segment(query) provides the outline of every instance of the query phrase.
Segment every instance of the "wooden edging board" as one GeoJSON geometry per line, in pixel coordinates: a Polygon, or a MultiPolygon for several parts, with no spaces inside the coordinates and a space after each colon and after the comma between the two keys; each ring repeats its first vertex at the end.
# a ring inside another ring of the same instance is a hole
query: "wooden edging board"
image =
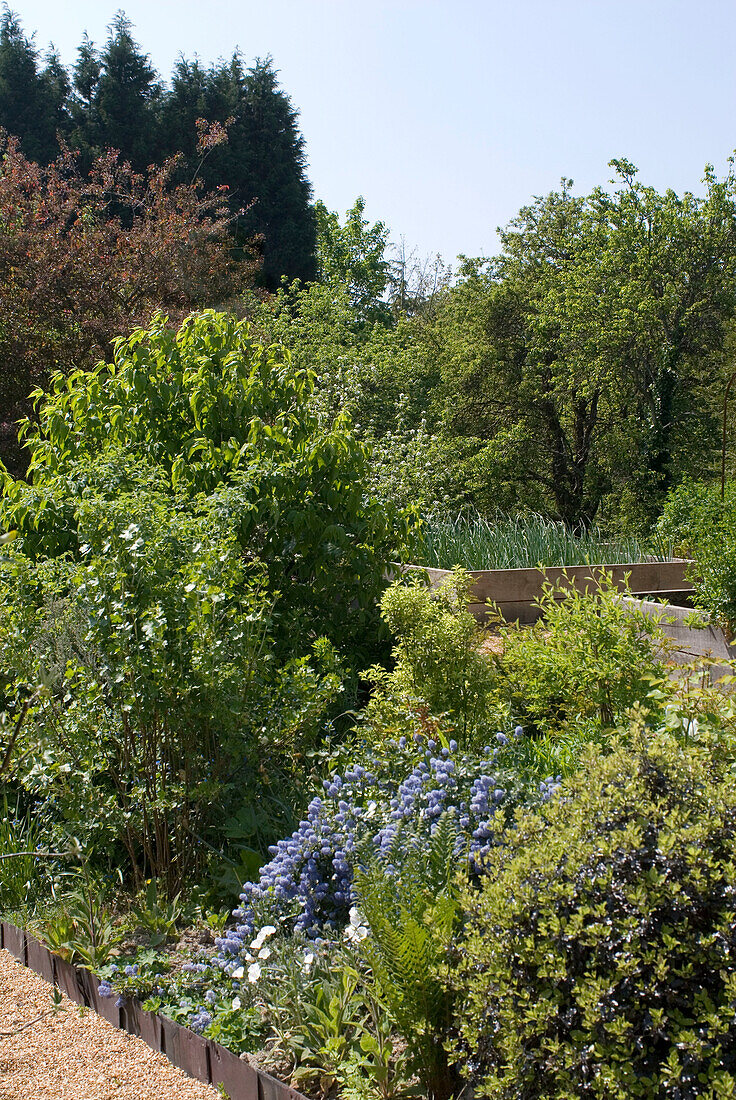
{"type": "Polygon", "coordinates": [[[626,609],[637,610],[656,620],[660,630],[671,640],[672,648],[668,652],[669,659],[681,665],[686,665],[704,657],[714,662],[710,670],[711,681],[715,681],[725,675],[732,675],[736,664],[736,645],[729,643],[721,627],[705,622],[701,625],[692,625],[694,614],[692,609],[632,597],[624,596],[621,601],[626,609]]]}
{"type": "MultiPolygon", "coordinates": [[[[488,615],[487,603],[494,603],[505,620],[517,620],[523,623],[534,622],[541,616],[534,604],[542,594],[544,583],[585,592],[596,586],[604,572],[611,577],[617,588],[622,591],[628,590],[633,596],[652,595],[682,595],[692,592],[693,585],[686,575],[692,562],[683,558],[670,561],[650,561],[628,564],[582,565],[578,566],[468,571],[473,580],[469,610],[481,621],[488,615]]],[[[431,587],[437,587],[451,571],[414,565],[398,566],[404,572],[420,572],[426,575],[431,587]]]]}
{"type": "Polygon", "coordinates": [[[116,997],[104,998],[99,995],[99,979],[91,972],[65,962],[29,933],[3,920],[0,924],[0,944],[21,963],[58,987],[75,1003],[89,1007],[114,1025],[141,1039],[154,1050],[163,1053],[169,1061],[192,1077],[204,1083],[222,1087],[230,1100],[308,1100],[302,1094],[254,1067],[224,1047],[160,1015],[144,1010],[138,1001],[127,997],[119,1008],[116,997]]]}

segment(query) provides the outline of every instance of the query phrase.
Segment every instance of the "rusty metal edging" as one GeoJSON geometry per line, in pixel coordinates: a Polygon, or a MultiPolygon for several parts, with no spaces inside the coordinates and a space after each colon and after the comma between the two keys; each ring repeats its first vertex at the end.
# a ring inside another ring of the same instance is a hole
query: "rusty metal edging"
{"type": "Polygon", "coordinates": [[[202,1083],[223,1087],[230,1100],[308,1100],[302,1094],[246,1062],[220,1044],[205,1038],[165,1017],[145,1010],[137,1000],[128,997],[118,1009],[115,998],[103,998],[98,994],[99,980],[91,971],[68,964],[29,933],[3,920],[0,924],[0,947],[5,948],[16,960],[59,988],[75,1003],[89,1007],[115,1026],[141,1039],[153,1050],[164,1054],[171,1063],[202,1083]]]}

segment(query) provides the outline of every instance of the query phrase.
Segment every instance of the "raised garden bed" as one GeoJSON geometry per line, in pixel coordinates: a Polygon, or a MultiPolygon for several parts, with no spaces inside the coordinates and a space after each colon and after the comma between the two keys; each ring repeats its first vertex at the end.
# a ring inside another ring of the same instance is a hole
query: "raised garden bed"
{"type": "Polygon", "coordinates": [[[25,931],[5,921],[0,923],[0,944],[22,964],[28,967],[47,981],[56,985],[74,1002],[92,1009],[112,1024],[141,1039],[152,1049],[163,1053],[170,1062],[195,1079],[222,1088],[230,1100],[308,1100],[302,1094],[254,1067],[224,1047],[160,1015],[144,1010],[138,1001],[129,998],[119,1007],[116,998],[104,998],[99,995],[99,979],[88,970],[70,965],[25,931]]]}
{"type": "Polygon", "coordinates": [[[729,642],[722,629],[709,623],[699,627],[692,624],[693,611],[691,607],[678,605],[677,599],[664,605],[660,602],[632,597],[622,597],[626,606],[640,610],[657,621],[661,630],[673,642],[673,648],[668,655],[670,659],[679,664],[688,664],[702,657],[715,661],[711,669],[711,679],[716,680],[722,676],[732,674],[736,663],[736,645],[729,642]]]}
{"type": "MultiPolygon", "coordinates": [[[[685,559],[676,559],[669,561],[646,561],[632,564],[582,565],[559,567],[530,568],[468,571],[474,581],[469,609],[480,622],[488,617],[488,601],[495,605],[504,619],[528,623],[537,621],[541,612],[534,604],[540,597],[545,583],[571,587],[584,591],[594,588],[603,572],[608,573],[623,593],[627,589],[634,596],[656,595],[661,598],[686,599],[694,587],[685,575],[692,562],[685,559]]],[[[437,587],[450,570],[405,564],[401,569],[406,572],[417,571],[426,574],[432,587],[437,587]]]]}

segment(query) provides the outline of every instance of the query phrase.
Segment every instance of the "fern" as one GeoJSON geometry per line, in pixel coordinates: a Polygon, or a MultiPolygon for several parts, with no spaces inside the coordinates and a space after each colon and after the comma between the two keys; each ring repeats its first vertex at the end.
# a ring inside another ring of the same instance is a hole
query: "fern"
{"type": "Polygon", "coordinates": [[[364,954],[371,968],[376,995],[391,1015],[407,1043],[415,1070],[424,1086],[428,1100],[442,1100],[453,1095],[457,1081],[453,1067],[449,1067],[443,1040],[448,1034],[452,1018],[451,996],[440,979],[439,972],[450,944],[458,912],[457,859],[464,846],[454,815],[447,813],[441,816],[428,847],[422,848],[399,831],[383,862],[375,860],[356,873],[355,883],[361,910],[372,932],[363,945],[364,954]]]}

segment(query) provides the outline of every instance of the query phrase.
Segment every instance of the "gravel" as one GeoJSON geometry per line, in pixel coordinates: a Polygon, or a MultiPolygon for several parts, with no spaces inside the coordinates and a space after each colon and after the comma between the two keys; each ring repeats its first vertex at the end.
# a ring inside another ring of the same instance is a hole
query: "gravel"
{"type": "Polygon", "coordinates": [[[0,950],[0,1100],[221,1100],[221,1093],[212,1087],[195,1081],[169,1063],[163,1055],[153,1051],[142,1041],[114,1027],[91,1010],[82,1008],[63,996],[59,1010],[53,1010],[52,989],[44,980],[20,964],[6,950],[0,950]]]}

